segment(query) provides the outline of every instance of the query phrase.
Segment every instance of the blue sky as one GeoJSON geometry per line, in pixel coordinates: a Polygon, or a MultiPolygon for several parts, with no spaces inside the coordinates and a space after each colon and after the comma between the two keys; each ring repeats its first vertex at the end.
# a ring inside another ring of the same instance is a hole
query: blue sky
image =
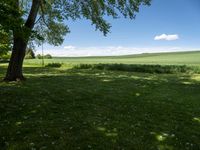
{"type": "MultiPolygon", "coordinates": [[[[68,21],[71,33],[66,36],[64,42],[61,46],[57,47],[52,46],[48,45],[44,45],[44,52],[49,53],[55,56],[78,56],[121,55],[143,53],[174,51],[194,50],[199,49],[200,51],[200,0],[152,0],[152,3],[150,7],[144,6],[140,6],[140,11],[137,15],[135,20],[124,19],[122,18],[115,20],[109,18],[107,21],[111,23],[112,27],[109,33],[105,38],[101,32],[95,30],[94,26],[91,26],[90,21],[84,20],[78,20],[74,22],[68,21]]],[[[37,48],[40,50],[36,53],[41,53],[41,48],[37,48]]]]}

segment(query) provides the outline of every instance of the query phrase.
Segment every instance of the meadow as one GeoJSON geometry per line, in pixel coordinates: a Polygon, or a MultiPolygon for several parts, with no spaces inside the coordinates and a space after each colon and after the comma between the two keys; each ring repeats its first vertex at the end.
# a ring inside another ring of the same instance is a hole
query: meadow
{"type": "MultiPolygon", "coordinates": [[[[195,65],[199,66],[200,64],[200,51],[194,51],[190,52],[185,52],[165,53],[157,53],[153,54],[149,53],[135,55],[119,56],[96,57],[63,57],[59,57],[52,59],[46,59],[45,62],[46,64],[54,62],[57,63],[63,63],[68,65],[81,64],[89,64],[106,63],[106,64],[110,63],[114,63],[133,64],[151,64],[170,65],[195,65]]],[[[28,64],[33,65],[33,64],[40,65],[42,64],[42,60],[32,59],[24,61],[26,62],[24,63],[28,65],[28,64]]]]}
{"type": "MultiPolygon", "coordinates": [[[[197,72],[182,72],[176,69],[182,66],[197,69],[200,65],[200,52],[194,52],[168,53],[133,55],[131,56],[107,57],[64,58],[57,58],[45,60],[45,64],[52,63],[61,63],[62,67],[42,67],[40,59],[25,60],[24,71],[27,80],[23,82],[0,82],[0,149],[5,150],[67,150],[82,149],[105,150],[193,150],[200,150],[200,74],[197,72]],[[165,71],[170,68],[165,66],[174,66],[176,71],[168,72],[165,71]],[[118,64],[123,64],[121,68],[129,66],[129,70],[125,69],[120,70],[118,64]],[[158,65],[164,71],[160,72],[156,72],[158,65]],[[93,67],[100,64],[104,64],[104,68],[93,67]],[[113,70],[106,66],[114,64],[113,70]],[[139,70],[134,70],[135,65],[139,66],[139,70]],[[80,66],[83,65],[88,64],[85,68],[80,66]],[[151,67],[150,72],[148,68],[149,64],[151,67]]],[[[6,70],[6,64],[0,64],[0,77],[3,78],[6,70]]]]}

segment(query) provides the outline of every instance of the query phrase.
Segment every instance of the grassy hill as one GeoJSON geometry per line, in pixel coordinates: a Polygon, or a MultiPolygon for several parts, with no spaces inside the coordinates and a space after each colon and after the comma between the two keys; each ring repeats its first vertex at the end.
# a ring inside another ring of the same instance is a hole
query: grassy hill
{"type": "MultiPolygon", "coordinates": [[[[97,57],[79,57],[75,58],[71,57],[65,57],[59,58],[59,57],[51,59],[52,60],[45,60],[45,63],[50,63],[52,62],[70,64],[78,64],[82,63],[87,64],[108,63],[115,63],[134,64],[154,64],[173,65],[200,65],[200,51],[193,51],[191,52],[181,52],[165,53],[161,53],[141,54],[137,55],[117,56],[97,57]]],[[[41,60],[34,59],[36,60],[27,60],[26,59],[25,64],[41,64],[41,60]]]]}

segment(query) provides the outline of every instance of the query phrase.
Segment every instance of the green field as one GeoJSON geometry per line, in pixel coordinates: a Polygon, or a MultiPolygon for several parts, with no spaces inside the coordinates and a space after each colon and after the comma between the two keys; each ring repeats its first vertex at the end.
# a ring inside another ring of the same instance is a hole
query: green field
{"type": "MultiPolygon", "coordinates": [[[[196,51],[192,52],[183,52],[169,53],[165,53],[145,54],[134,55],[122,56],[118,56],[98,57],[87,57],[71,58],[67,57],[61,58],[56,58],[48,60],[45,60],[45,63],[50,63],[52,62],[70,64],[77,64],[82,63],[87,64],[106,63],[114,63],[133,64],[153,64],[172,65],[170,64],[177,65],[200,65],[200,51],[196,51]]],[[[26,60],[25,63],[28,64],[40,64],[43,62],[40,60],[26,60]]]]}
{"type": "MultiPolygon", "coordinates": [[[[155,73],[135,72],[111,70],[85,69],[72,69],[74,65],[83,64],[113,63],[134,64],[186,65],[192,66],[200,66],[200,52],[185,52],[181,53],[148,54],[116,57],[66,58],[56,58],[49,60],[45,60],[45,64],[55,62],[63,63],[62,68],[41,67],[41,60],[25,60],[24,71],[28,81],[20,82],[9,82],[11,83],[0,82],[0,150],[75,150],[77,149],[90,150],[200,150],[200,74],[189,73],[159,74],[155,73]]],[[[6,64],[0,64],[0,77],[3,78],[6,70],[6,64]]]]}

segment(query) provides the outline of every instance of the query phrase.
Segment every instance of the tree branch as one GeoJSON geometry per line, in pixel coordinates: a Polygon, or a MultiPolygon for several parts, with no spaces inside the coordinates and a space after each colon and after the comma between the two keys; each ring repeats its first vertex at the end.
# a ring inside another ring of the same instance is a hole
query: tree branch
{"type": "Polygon", "coordinates": [[[36,20],[38,21],[35,21],[34,25],[38,23],[42,18],[41,16],[36,20]]]}
{"type": "Polygon", "coordinates": [[[30,10],[28,18],[25,24],[25,28],[26,27],[30,29],[32,29],[34,26],[37,15],[39,9],[40,3],[41,0],[32,0],[32,3],[31,10],[30,10]]]}
{"type": "Polygon", "coordinates": [[[45,13],[44,9],[43,4],[46,4],[46,1],[45,0],[41,0],[40,4],[41,12],[41,14],[42,12],[41,17],[44,23],[47,27],[48,28],[49,28],[48,23],[46,23],[44,15],[45,13]]]}

